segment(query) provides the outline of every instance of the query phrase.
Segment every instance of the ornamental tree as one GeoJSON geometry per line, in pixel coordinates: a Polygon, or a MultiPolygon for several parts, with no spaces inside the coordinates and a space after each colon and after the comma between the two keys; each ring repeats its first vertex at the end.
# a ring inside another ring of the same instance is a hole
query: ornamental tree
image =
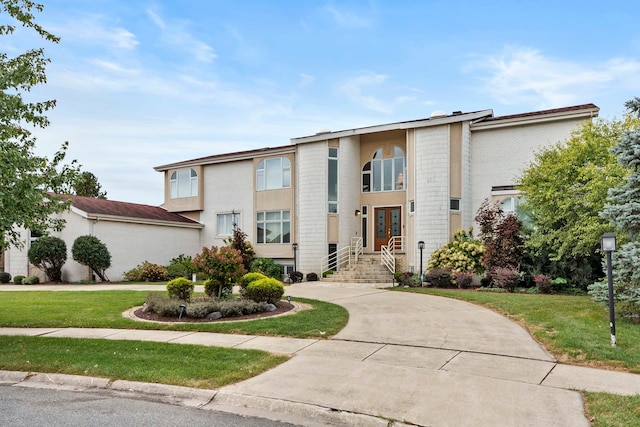
{"type": "Polygon", "coordinates": [[[34,241],[28,251],[28,256],[29,262],[44,271],[49,280],[55,282],[62,282],[62,268],[67,259],[67,248],[65,243],[61,238],[50,236],[43,236],[34,241]]]}
{"type": "Polygon", "coordinates": [[[106,199],[107,193],[101,190],[101,186],[97,178],[93,173],[86,171],[79,173],[73,183],[73,191],[75,195],[102,199],[106,199]]]}
{"type": "Polygon", "coordinates": [[[211,248],[203,247],[202,252],[194,257],[193,264],[210,279],[212,284],[211,289],[217,288],[220,295],[223,288],[232,289],[233,285],[241,280],[242,276],[247,272],[243,266],[243,260],[240,251],[228,246],[220,247],[212,246],[211,248]]]}
{"type": "MultiPolygon", "coordinates": [[[[77,173],[77,165],[74,160],[70,165],[63,165],[68,143],[63,143],[60,149],[50,158],[37,156],[34,152],[36,139],[28,128],[44,128],[50,124],[44,113],[55,107],[55,100],[27,102],[22,97],[37,85],[46,83],[45,67],[51,61],[44,56],[43,48],[35,48],[15,56],[0,51],[0,138],[0,247],[22,246],[18,227],[39,230],[61,230],[65,221],[54,214],[64,211],[71,201],[58,198],[53,194],[67,192],[77,173]]],[[[0,12],[3,22],[14,22],[0,25],[0,36],[12,36],[18,24],[34,31],[46,41],[56,43],[60,40],[35,22],[34,12],[42,12],[43,6],[28,0],[0,0],[0,12]]]]}
{"type": "Polygon", "coordinates": [[[87,266],[104,282],[109,281],[106,275],[106,269],[111,266],[111,256],[105,244],[100,241],[97,237],[88,235],[76,237],[72,247],[72,258],[79,263],[87,266]]]}

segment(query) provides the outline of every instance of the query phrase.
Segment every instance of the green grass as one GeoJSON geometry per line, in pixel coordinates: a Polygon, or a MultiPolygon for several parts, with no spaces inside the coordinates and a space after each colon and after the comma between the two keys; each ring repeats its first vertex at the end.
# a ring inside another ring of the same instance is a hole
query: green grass
{"type": "Polygon", "coordinates": [[[399,290],[417,292],[459,299],[479,304],[502,313],[524,325],[536,339],[561,362],[598,367],[605,367],[626,370],[640,374],[640,325],[633,323],[627,319],[621,318],[616,320],[617,347],[611,347],[608,310],[602,305],[594,302],[589,296],[577,296],[497,293],[418,288],[395,288],[399,290]]]}
{"type": "Polygon", "coordinates": [[[106,378],[157,383],[212,389],[253,377],[287,360],[288,356],[276,356],[263,351],[231,349],[205,346],[133,341],[12,336],[0,336],[0,369],[22,371],[72,374],[106,378]]]}
{"type": "Polygon", "coordinates": [[[640,426],[640,395],[628,396],[622,396],[605,393],[584,393],[588,416],[592,422],[592,427],[640,426]]]}
{"type": "Polygon", "coordinates": [[[348,320],[348,312],[343,307],[333,304],[314,300],[298,299],[293,300],[313,305],[313,309],[303,311],[290,315],[268,318],[246,322],[184,323],[175,325],[155,323],[139,322],[122,317],[122,313],[132,307],[142,305],[149,291],[122,291],[40,291],[18,292],[6,291],[0,292],[0,327],[55,327],[116,328],[170,330],[230,333],[254,335],[286,336],[301,338],[310,338],[327,337],[335,334],[345,327],[348,320]]]}

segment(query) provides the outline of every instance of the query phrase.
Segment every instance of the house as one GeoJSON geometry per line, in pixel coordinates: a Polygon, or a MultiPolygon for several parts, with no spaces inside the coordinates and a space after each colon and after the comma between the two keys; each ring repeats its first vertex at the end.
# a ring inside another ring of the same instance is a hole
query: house
{"type": "MultiPolygon", "coordinates": [[[[63,267],[63,280],[70,282],[86,280],[92,276],[89,268],[74,261],[71,255],[71,251],[74,240],[80,235],[93,235],[106,245],[111,255],[111,267],[105,271],[110,280],[124,280],[124,273],[145,260],[162,265],[167,265],[171,259],[181,254],[194,254],[200,251],[199,238],[203,225],[184,216],[169,212],[160,207],[77,196],[60,196],[71,199],[71,208],[59,215],[67,222],[62,232],[54,232],[50,234],[64,240],[67,246],[68,258],[63,267]]],[[[30,243],[40,236],[28,230],[21,230],[22,237],[26,244],[23,249],[11,248],[5,251],[4,269],[14,277],[18,275],[37,275],[44,281],[43,272],[29,263],[27,253],[30,243]]]]}
{"type": "Polygon", "coordinates": [[[495,117],[492,110],[453,113],[435,112],[429,118],[339,131],[321,131],[313,135],[290,139],[289,145],[216,155],[158,166],[154,169],[164,174],[166,210],[201,224],[198,247],[221,245],[236,224],[246,233],[258,256],[272,258],[289,270],[320,273],[328,268],[340,268],[342,256],[348,257],[356,253],[391,254],[396,270],[417,270],[420,264],[418,242],[424,242],[424,256],[447,243],[457,229],[473,226],[475,213],[485,197],[499,200],[505,210],[514,210],[518,202],[517,176],[534,158],[535,152],[569,138],[581,123],[598,115],[599,109],[594,103],[569,107],[495,117]]]}

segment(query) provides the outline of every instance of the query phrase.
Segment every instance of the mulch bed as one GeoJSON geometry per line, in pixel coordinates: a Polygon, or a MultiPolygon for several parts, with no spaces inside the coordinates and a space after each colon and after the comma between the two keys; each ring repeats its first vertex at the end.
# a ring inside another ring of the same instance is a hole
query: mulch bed
{"type": "Polygon", "coordinates": [[[197,323],[213,323],[229,321],[250,320],[252,319],[269,317],[285,313],[293,309],[294,305],[284,301],[278,301],[276,304],[277,311],[269,312],[256,313],[248,315],[230,317],[222,318],[215,320],[192,318],[184,316],[180,319],[177,317],[163,317],[151,312],[143,312],[141,307],[134,312],[136,317],[150,321],[163,322],[197,323]]]}

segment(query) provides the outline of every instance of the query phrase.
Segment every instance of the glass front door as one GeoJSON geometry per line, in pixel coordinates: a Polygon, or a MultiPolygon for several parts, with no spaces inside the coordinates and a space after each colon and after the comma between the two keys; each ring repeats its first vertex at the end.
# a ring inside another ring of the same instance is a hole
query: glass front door
{"type": "Polygon", "coordinates": [[[390,238],[394,236],[402,236],[401,211],[401,207],[397,206],[398,207],[393,207],[375,208],[375,229],[374,236],[375,234],[374,251],[380,251],[382,245],[387,245],[390,238]]]}

